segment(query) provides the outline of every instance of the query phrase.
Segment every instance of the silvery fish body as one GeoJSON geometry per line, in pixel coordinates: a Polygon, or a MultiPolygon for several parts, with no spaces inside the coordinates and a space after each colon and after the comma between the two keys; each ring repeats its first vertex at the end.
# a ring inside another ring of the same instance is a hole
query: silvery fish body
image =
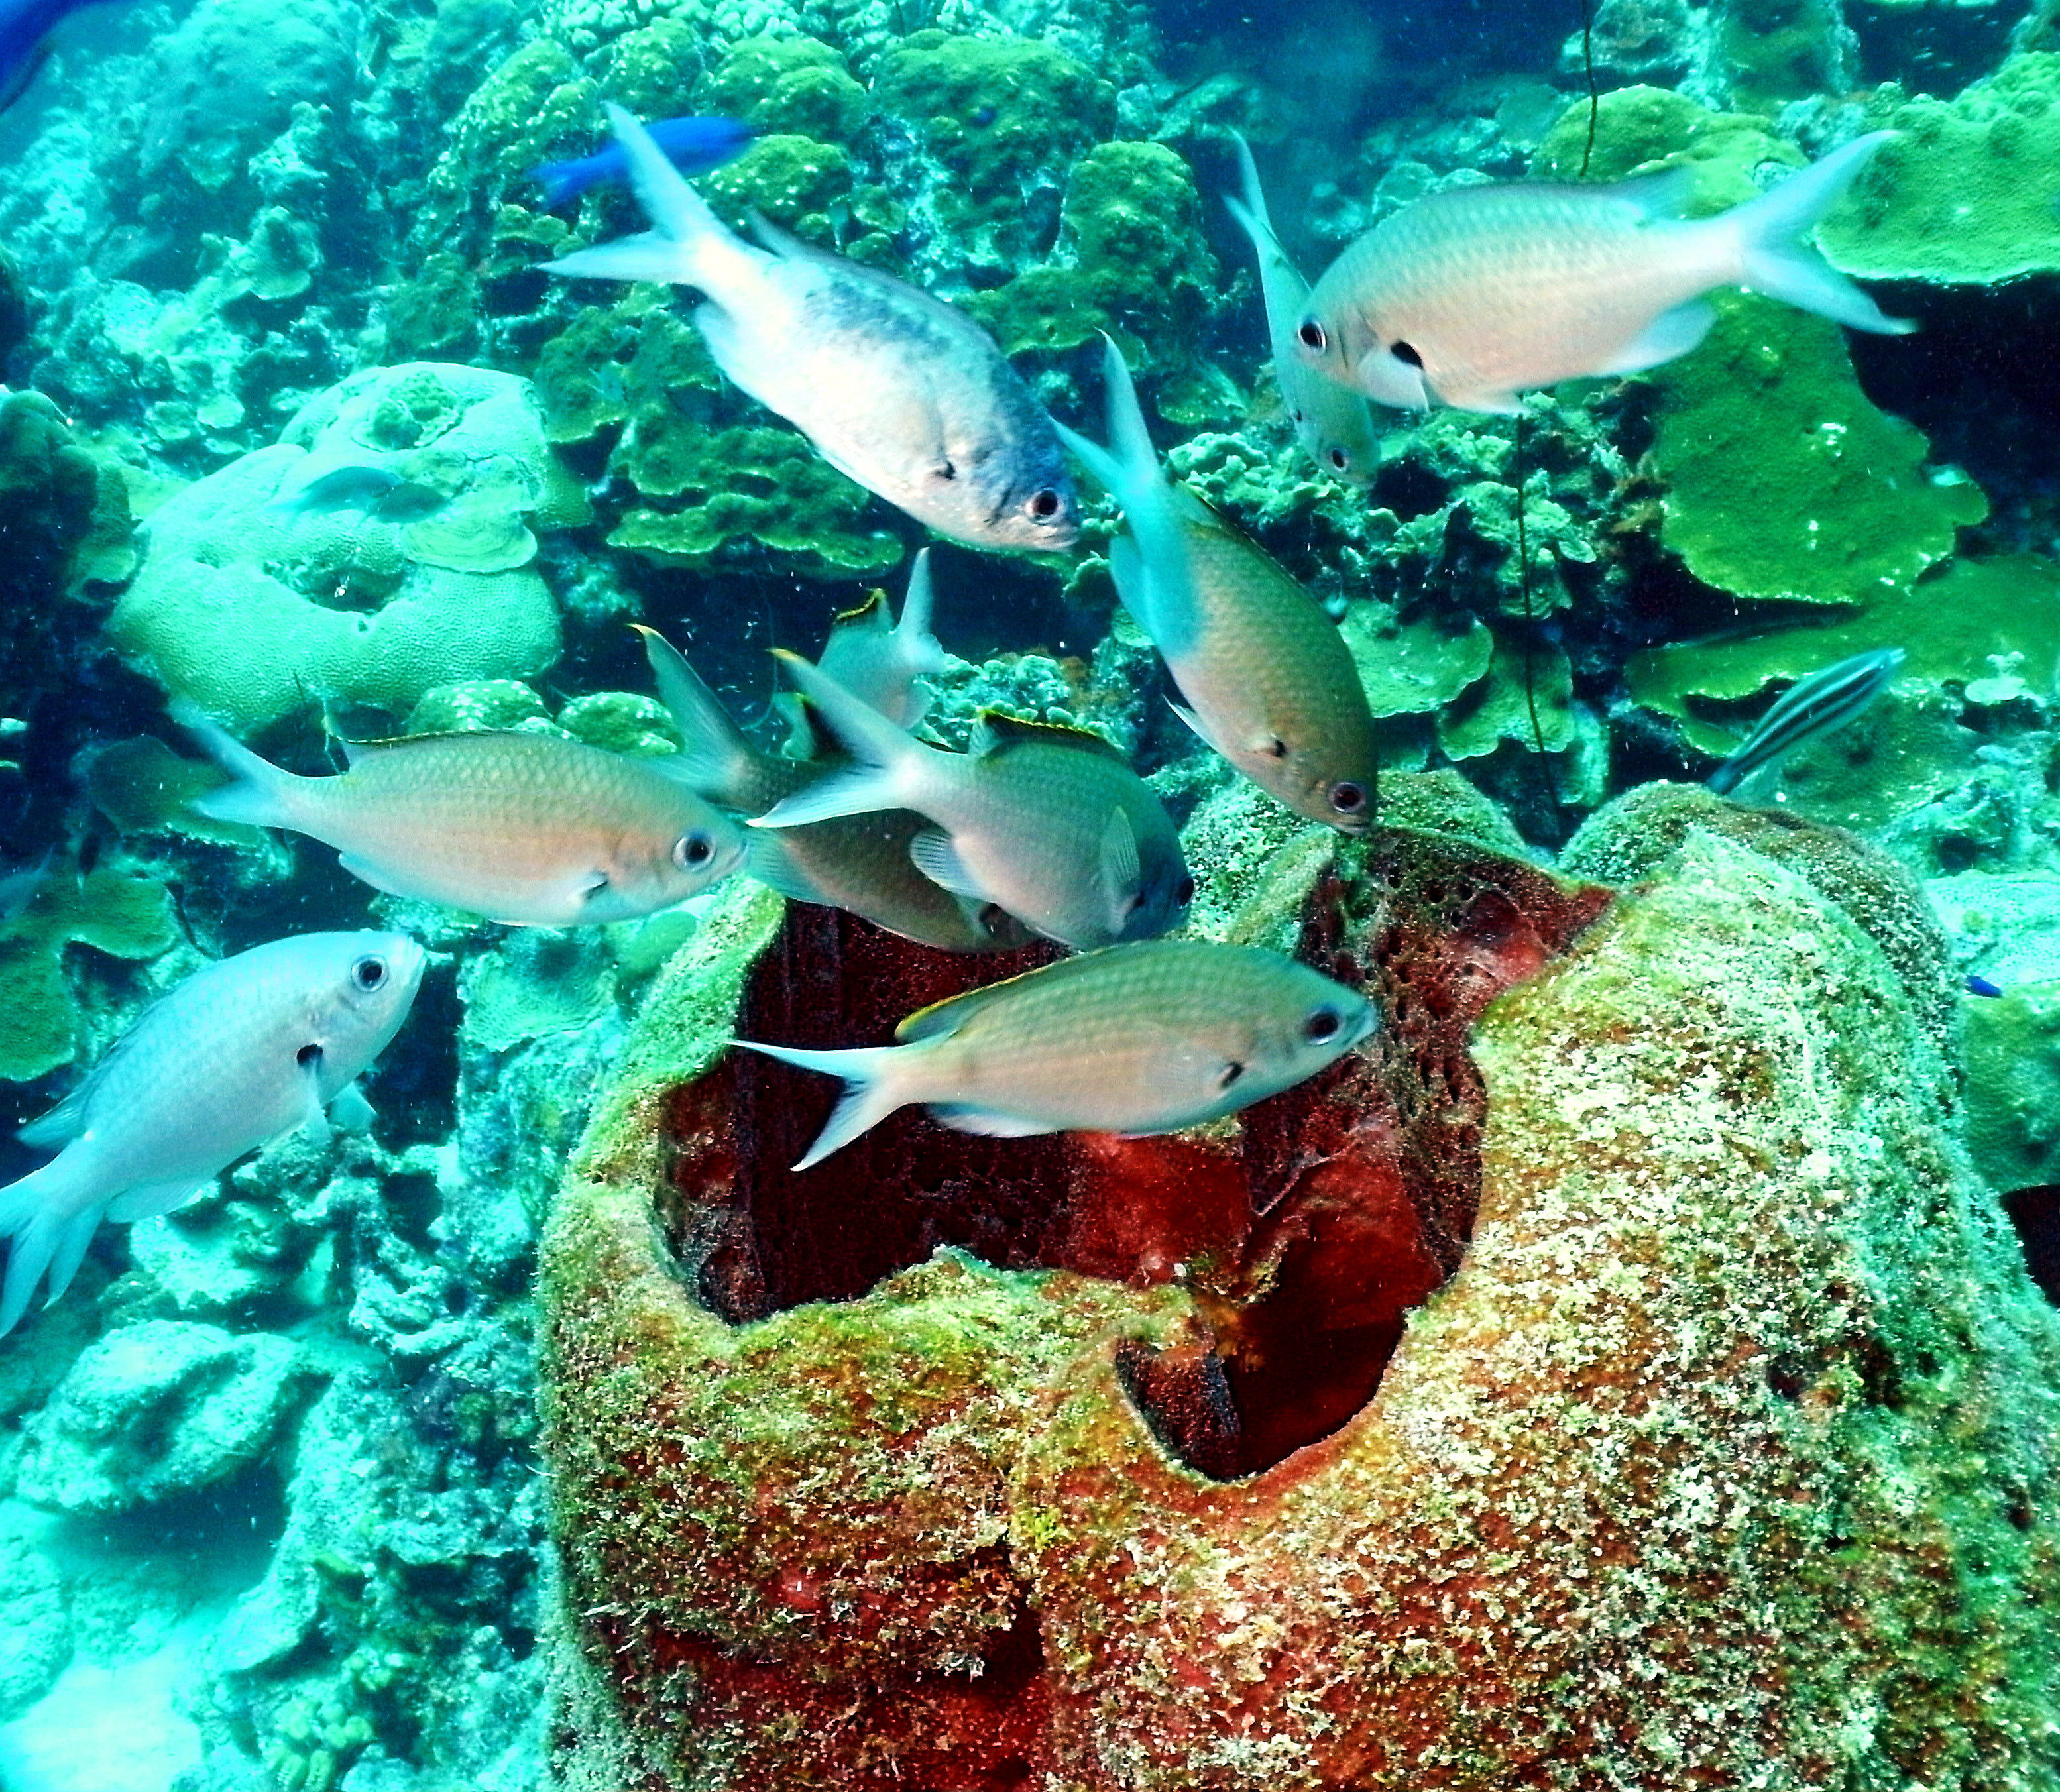
{"type": "Polygon", "coordinates": [[[665,281],[697,288],[705,296],[694,320],[718,365],[740,388],[801,429],[828,462],[858,483],[947,537],[984,548],[1061,551],[1076,538],[1080,516],[1048,417],[988,336],[960,313],[899,280],[811,247],[761,224],[762,247],[747,243],[722,225],[627,112],[608,109],[653,231],[574,253],[546,265],[547,271],[592,278],[665,281]]]}
{"type": "Polygon", "coordinates": [[[53,1301],[66,1288],[101,1219],[130,1223],[176,1207],[247,1151],[301,1124],[323,1124],[323,1112],[389,1043],[410,1009],[426,960],[421,948],[404,935],[366,932],[308,934],[269,942],[203,968],[150,1006],[69,1097],[18,1135],[31,1145],[64,1147],[57,1158],[0,1191],[0,1235],[12,1238],[0,1307],[0,1335],[12,1329],[46,1270],[53,1301]]]}
{"type": "Polygon", "coordinates": [[[1372,819],[1379,772],[1376,732],[1355,662],[1334,623],[1296,581],[1232,524],[1164,477],[1121,353],[1110,341],[1104,353],[1110,444],[1107,449],[1062,427],[1062,437],[1122,506],[1132,533],[1112,545],[1111,567],[1124,605],[1158,649],[1188,704],[1174,706],[1198,734],[1252,780],[1297,812],[1351,832],[1363,832],[1372,819]]]}
{"type": "Polygon", "coordinates": [[[741,868],[745,852],[741,831],[681,780],[667,760],[628,758],[552,735],[489,732],[442,735],[349,747],[350,768],[337,777],[303,777],[282,771],[241,745],[188,704],[174,712],[238,780],[202,797],[194,807],[214,818],[298,832],[337,848],[345,868],[376,888],[518,924],[563,926],[619,921],[677,904],[741,868]]]}
{"type": "Polygon", "coordinates": [[[1304,451],[1319,468],[1359,488],[1368,485],[1379,469],[1379,435],[1365,396],[1341,386],[1303,361],[1297,350],[1295,332],[1307,308],[1310,288],[1275,236],[1255,162],[1244,136],[1232,131],[1241,176],[1243,200],[1226,200],[1227,209],[1250,237],[1256,253],[1275,371],[1282,399],[1304,451]]]}
{"type": "Polygon", "coordinates": [[[916,555],[898,624],[892,616],[883,593],[876,593],[862,607],[838,616],[817,664],[819,669],[896,725],[912,728],[928,711],[932,692],[920,680],[944,670],[948,657],[931,629],[933,597],[927,548],[916,555]]]}
{"type": "Polygon", "coordinates": [[[861,767],[828,777],[780,803],[752,825],[776,828],[891,808],[915,810],[936,824],[917,835],[909,849],[916,865],[935,883],[976,904],[994,905],[1046,936],[1079,949],[1155,937],[1177,924],[1194,893],[1175,828],[1156,796],[1104,740],[1076,729],[984,717],[985,734],[972,753],[949,753],[913,740],[796,656],[781,654],[792,678],[861,767]]]}
{"type": "MultiPolygon", "coordinates": [[[[949,892],[921,874],[909,856],[912,842],[932,824],[910,810],[894,810],[837,817],[790,829],[752,831],[747,844],[746,873],[792,900],[842,908],[891,932],[940,950],[970,952],[1017,949],[1035,937],[1010,915],[949,892]]],[[[689,663],[657,631],[639,627],[661,695],[683,737],[683,771],[694,788],[715,803],[746,816],[757,816],[848,764],[844,760],[800,760],[762,752],[745,738],[689,663]]]]}
{"type": "Polygon", "coordinates": [[[1307,365],[1388,405],[1422,409],[1435,403],[1480,412],[1514,412],[1519,393],[1568,379],[1640,372],[1691,351],[1709,330],[1715,314],[1700,295],[1718,287],[1743,285],[1858,329],[1899,334],[1915,326],[1892,318],[1802,241],[1892,133],[1861,137],[1756,199],[1707,220],[1679,219],[1694,178],[1687,170],[1602,187],[1513,182],[1452,189],[1403,206],[1343,252],[1316,283],[1296,332],[1296,349],[1307,365]]]}
{"type": "Polygon", "coordinates": [[[917,1012],[896,1028],[896,1046],[826,1051],[736,1042],[790,1064],[845,1077],[850,1087],[796,1171],[808,1168],[902,1106],[922,1103],[942,1123],[959,1130],[1007,1137],[1073,1129],[1148,1135],[1216,1120],[1306,1080],[1351,1050],[1374,1030],[1377,1017],[1364,996],[1291,960],[1261,949],[1193,941],[1155,941],[1119,946],[1062,961],[917,1012]]]}

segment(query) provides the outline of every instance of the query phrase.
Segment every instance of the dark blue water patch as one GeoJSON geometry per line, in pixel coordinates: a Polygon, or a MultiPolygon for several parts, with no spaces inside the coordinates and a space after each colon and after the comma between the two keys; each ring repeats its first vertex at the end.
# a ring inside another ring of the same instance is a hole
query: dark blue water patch
{"type": "Polygon", "coordinates": [[[1843,18],[1858,41],[1862,74],[1866,85],[1895,80],[1913,92],[1950,98],[1973,81],[1992,73],[2008,54],[2011,35],[2020,14],[2007,6],[1960,5],[1938,7],[1863,5],[1846,10],[1843,18]]]}
{"type": "Polygon", "coordinates": [[[1918,333],[1902,337],[1847,333],[1857,374],[1870,400],[1914,423],[1930,439],[1932,461],[1960,466],[1987,493],[1994,514],[1963,537],[1963,545],[1981,553],[2050,549],[2052,505],[2060,499],[2060,463],[2051,447],[2060,420],[2060,277],[2047,274],[1994,286],[1938,286],[1911,281],[1872,287],[1885,310],[1918,321],[1918,333]]]}
{"type": "Polygon", "coordinates": [[[2029,1275],[2051,1303],[2060,1306],[2060,1185],[2039,1185],[2013,1191],[2004,1197],[2004,1207],[2022,1247],[2029,1275]]]}

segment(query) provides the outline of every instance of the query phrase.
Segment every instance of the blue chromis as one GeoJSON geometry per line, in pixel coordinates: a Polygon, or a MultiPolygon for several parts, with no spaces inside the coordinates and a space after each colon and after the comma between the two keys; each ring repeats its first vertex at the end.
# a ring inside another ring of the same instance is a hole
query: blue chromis
{"type": "Polygon", "coordinates": [[[1066,960],[916,1012],[896,1028],[895,1046],[813,1051],[739,1040],[736,1044],[789,1064],[845,1078],[848,1090],[796,1171],[808,1169],[901,1107],[921,1103],[947,1127],[1005,1138],[1075,1129],[1148,1135],[1214,1120],[1295,1085],[1333,1063],[1375,1031],[1375,1013],[1366,997],[1288,958],[1260,948],[1167,940],[1123,945],[1066,960]]]}
{"type": "Polygon", "coordinates": [[[1112,341],[1104,350],[1110,445],[1106,449],[1067,429],[1063,438],[1122,506],[1132,533],[1112,545],[1111,566],[1124,605],[1157,648],[1186,700],[1176,708],[1200,736],[1252,781],[1298,812],[1350,832],[1363,832],[1373,818],[1379,768],[1376,732],[1355,663],[1336,625],[1295,580],[1232,524],[1162,473],[1124,359],[1112,341]]]}
{"type": "Polygon", "coordinates": [[[778,804],[752,825],[773,829],[883,809],[912,809],[935,824],[916,836],[908,850],[916,865],[936,884],[978,904],[992,904],[1044,936],[1079,949],[1156,937],[1179,923],[1194,892],[1175,828],[1160,800],[1108,742],[1084,730],[986,716],[974,752],[955,754],[928,746],[896,728],[796,655],[780,653],[791,677],[860,767],[828,776],[778,804]]]}
{"type": "MultiPolygon", "coordinates": [[[[792,828],[749,831],[745,871],[791,900],[840,908],[908,939],[947,952],[984,952],[1020,948],[1034,937],[1010,915],[947,891],[921,874],[909,856],[912,843],[932,824],[912,811],[895,810],[838,817],[792,828]]],[[[659,692],[683,738],[682,773],[697,792],[725,808],[752,817],[844,767],[846,761],[800,760],[763,752],[747,740],[686,660],[655,630],[638,626],[659,692]]]]}
{"type": "Polygon", "coordinates": [[[52,1301],[64,1291],[102,1219],[128,1223],[176,1208],[243,1154],[298,1126],[325,1127],[325,1110],[335,1102],[360,1124],[369,1111],[350,1086],[391,1040],[408,1014],[425,965],[423,949],[402,934],[366,932],[312,933],[269,942],[202,968],[150,1007],[72,1093],[18,1135],[31,1146],[63,1147],[56,1158],[0,1191],[0,1234],[12,1239],[0,1306],[0,1335],[12,1329],[47,1271],[52,1301]]]}
{"type": "MultiPolygon", "coordinates": [[[[653,122],[645,127],[651,139],[684,177],[709,172],[734,159],[752,142],[756,133],[740,121],[722,117],[692,116],[653,122]]],[[[624,182],[629,176],[628,161],[620,144],[612,143],[585,158],[545,163],[532,171],[532,178],[543,186],[546,209],[556,210],[596,184],[624,182]]]]}
{"type": "Polygon", "coordinates": [[[1056,552],[1070,546],[1079,533],[1079,510],[1048,417],[986,333],[960,313],[902,281],[800,242],[761,222],[758,247],[725,228],[627,111],[611,105],[609,114],[653,229],[545,263],[546,271],[579,277],[669,282],[697,288],[705,297],[693,318],[718,366],[745,392],[801,429],[832,467],[944,536],[981,548],[1056,552]]]}
{"type": "Polygon", "coordinates": [[[338,848],[344,868],[376,888],[517,924],[569,926],[633,919],[685,900],[741,868],[745,852],[741,830],[688,786],[670,760],[621,756],[556,736],[498,732],[454,733],[348,746],[349,769],[335,777],[301,777],[276,767],[234,740],[190,703],[178,701],[172,713],[235,778],[194,805],[212,818],[299,832],[338,848]]]}
{"type": "Polygon", "coordinates": [[[1799,680],[1773,704],[1744,742],[1708,776],[1707,787],[1719,794],[1727,794],[1806,742],[1826,736],[1856,720],[1890,684],[1907,656],[1904,649],[1892,648],[1870,651],[1839,661],[1799,680]]]}
{"type": "Polygon", "coordinates": [[[913,727],[928,711],[932,692],[920,680],[944,670],[948,658],[930,628],[933,603],[928,549],[916,554],[898,624],[890,613],[884,594],[876,591],[862,606],[837,616],[827,643],[816,663],[820,670],[898,726],[913,727]]]}
{"type": "Polygon", "coordinates": [[[1892,134],[1879,131],[1858,138],[1757,198],[1709,219],[1680,219],[1695,175],[1687,169],[1609,186],[1491,184],[1448,190],[1402,207],[1347,249],[1318,281],[1296,329],[1296,349],[1308,366],[1387,405],[1423,409],[1435,403],[1482,413],[1513,413],[1519,393],[1571,378],[1634,373],[1686,354],[1703,340],[1715,316],[1701,295],[1719,286],[1743,286],[1861,330],[1900,334],[1916,326],[1890,317],[1802,241],[1892,134]]]}
{"type": "Polygon", "coordinates": [[[1295,331],[1305,312],[1310,289],[1276,237],[1254,158],[1243,135],[1232,132],[1241,175],[1242,199],[1226,199],[1227,209],[1251,239],[1257,256],[1275,372],[1283,402],[1295,426],[1300,446],[1319,468],[1359,488],[1368,485],[1379,467],[1379,433],[1365,396],[1340,385],[1302,360],[1297,351],[1295,331]]]}

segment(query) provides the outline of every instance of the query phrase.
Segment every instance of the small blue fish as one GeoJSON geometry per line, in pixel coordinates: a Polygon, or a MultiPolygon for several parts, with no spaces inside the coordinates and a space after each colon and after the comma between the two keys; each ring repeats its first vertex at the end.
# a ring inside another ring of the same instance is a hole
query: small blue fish
{"type": "MultiPolygon", "coordinates": [[[[683,175],[692,176],[708,172],[734,159],[748,146],[756,135],[751,127],[732,118],[697,116],[654,122],[645,127],[652,138],[683,175]]],[[[597,183],[626,182],[629,174],[628,158],[619,143],[614,143],[583,159],[545,163],[532,171],[532,177],[543,185],[547,209],[556,210],[597,183]]]]}
{"type": "Polygon", "coordinates": [[[2004,993],[2003,990],[1987,978],[1974,974],[1969,974],[1964,981],[1967,994],[1989,998],[2000,998],[2004,993]]]}
{"type": "Polygon", "coordinates": [[[59,23],[90,0],[0,0],[0,112],[14,104],[32,81],[48,54],[48,37],[59,23]]]}

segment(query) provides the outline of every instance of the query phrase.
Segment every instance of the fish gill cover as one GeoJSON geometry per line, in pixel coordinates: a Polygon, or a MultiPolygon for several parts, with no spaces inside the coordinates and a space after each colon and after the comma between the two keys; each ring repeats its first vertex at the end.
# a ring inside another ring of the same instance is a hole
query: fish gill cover
{"type": "Polygon", "coordinates": [[[780,1788],[2051,1787],[2060,1752],[2055,1660],[2060,1031],[2059,20],[2044,0],[1410,0],[1255,10],[1174,1],[206,1],[0,5],[0,1249],[66,1287],[0,1339],[0,1784],[11,1792],[780,1788]],[[830,1054],[951,1040],[952,997],[1098,987],[1056,940],[1151,958],[1153,933],[1264,961],[1367,1036],[1284,1042],[1254,998],[1067,1010],[1035,1066],[977,1056],[804,1171],[838,1084],[729,1041],[830,1054]],[[252,952],[375,929],[429,963],[376,1056],[274,1008],[210,1004],[252,952]],[[871,756],[914,767],[885,813],[842,813],[871,756]],[[916,582],[929,613],[899,653],[876,629],[916,582]]]}

